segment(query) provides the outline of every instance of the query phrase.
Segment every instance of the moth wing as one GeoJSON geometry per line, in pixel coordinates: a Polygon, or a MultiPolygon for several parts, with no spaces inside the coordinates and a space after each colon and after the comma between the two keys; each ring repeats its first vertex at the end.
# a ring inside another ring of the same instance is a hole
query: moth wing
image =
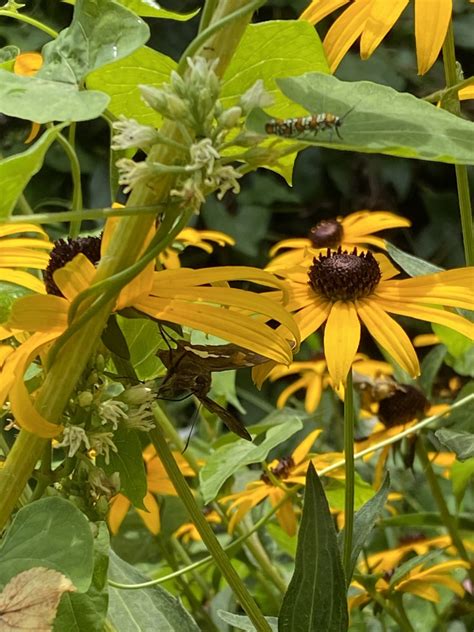
{"type": "Polygon", "coordinates": [[[229,430],[240,437],[252,442],[252,438],[241,421],[237,419],[234,415],[216,402],[206,396],[199,396],[199,399],[204,406],[211,412],[219,416],[229,430]]]}

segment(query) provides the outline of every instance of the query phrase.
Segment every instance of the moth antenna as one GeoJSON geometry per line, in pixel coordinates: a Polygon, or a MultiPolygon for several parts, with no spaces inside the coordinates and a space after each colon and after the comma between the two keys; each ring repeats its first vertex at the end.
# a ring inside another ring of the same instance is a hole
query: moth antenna
{"type": "Polygon", "coordinates": [[[202,405],[200,402],[199,407],[197,407],[193,416],[191,427],[190,429],[186,440],[185,445],[182,451],[182,455],[186,451],[188,447],[195,427],[199,416],[199,412],[202,405]]]}

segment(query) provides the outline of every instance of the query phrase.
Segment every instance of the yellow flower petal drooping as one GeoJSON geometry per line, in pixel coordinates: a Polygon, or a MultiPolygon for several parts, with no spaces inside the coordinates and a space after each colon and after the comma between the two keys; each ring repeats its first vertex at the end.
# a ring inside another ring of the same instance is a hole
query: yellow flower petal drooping
{"type": "MultiPolygon", "coordinates": [[[[13,68],[14,74],[21,76],[26,76],[30,77],[34,76],[43,65],[43,59],[41,54],[36,52],[29,52],[27,53],[22,53],[16,57],[13,68]]],[[[37,135],[40,129],[40,125],[36,122],[32,122],[32,127],[28,136],[25,140],[25,144],[30,143],[37,135]]]]}
{"type": "Polygon", "coordinates": [[[44,283],[36,276],[26,270],[31,269],[41,270],[45,268],[49,259],[49,253],[53,246],[44,230],[34,225],[26,223],[22,224],[0,224],[0,281],[4,281],[25,287],[37,293],[45,293],[44,283]],[[18,236],[22,233],[33,233],[35,237],[18,236]]]}
{"type": "MultiPolygon", "coordinates": [[[[345,55],[360,35],[360,51],[362,59],[368,59],[396,23],[407,6],[410,0],[354,0],[333,23],[323,42],[331,71],[334,72],[345,55]]],[[[412,0],[414,6],[416,49],[419,74],[426,74],[438,57],[443,44],[452,14],[452,0],[412,0]]],[[[347,3],[346,1],[328,0],[313,0],[299,18],[316,24],[330,13],[347,3]]]]}

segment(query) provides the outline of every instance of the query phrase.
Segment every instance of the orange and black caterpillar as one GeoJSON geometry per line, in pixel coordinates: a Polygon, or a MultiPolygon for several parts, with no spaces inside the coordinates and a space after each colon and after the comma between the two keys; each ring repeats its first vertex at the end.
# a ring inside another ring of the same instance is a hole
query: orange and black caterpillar
{"type": "Polygon", "coordinates": [[[299,117],[284,119],[272,119],[265,124],[265,133],[286,137],[294,137],[305,132],[312,132],[315,134],[322,130],[335,130],[338,137],[342,139],[339,130],[345,118],[354,109],[352,108],[343,115],[345,116],[340,117],[331,113],[321,113],[299,117]]]}

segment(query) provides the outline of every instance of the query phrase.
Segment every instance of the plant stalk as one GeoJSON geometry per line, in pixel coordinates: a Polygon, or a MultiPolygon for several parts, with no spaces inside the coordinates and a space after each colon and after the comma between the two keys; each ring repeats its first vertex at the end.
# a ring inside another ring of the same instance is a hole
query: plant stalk
{"type": "Polygon", "coordinates": [[[343,557],[343,565],[345,572],[347,586],[349,586],[351,579],[351,561],[353,534],[354,516],[354,495],[355,481],[354,448],[354,409],[352,375],[352,368],[348,372],[344,398],[344,449],[345,471],[345,503],[344,526],[343,557]]]}

